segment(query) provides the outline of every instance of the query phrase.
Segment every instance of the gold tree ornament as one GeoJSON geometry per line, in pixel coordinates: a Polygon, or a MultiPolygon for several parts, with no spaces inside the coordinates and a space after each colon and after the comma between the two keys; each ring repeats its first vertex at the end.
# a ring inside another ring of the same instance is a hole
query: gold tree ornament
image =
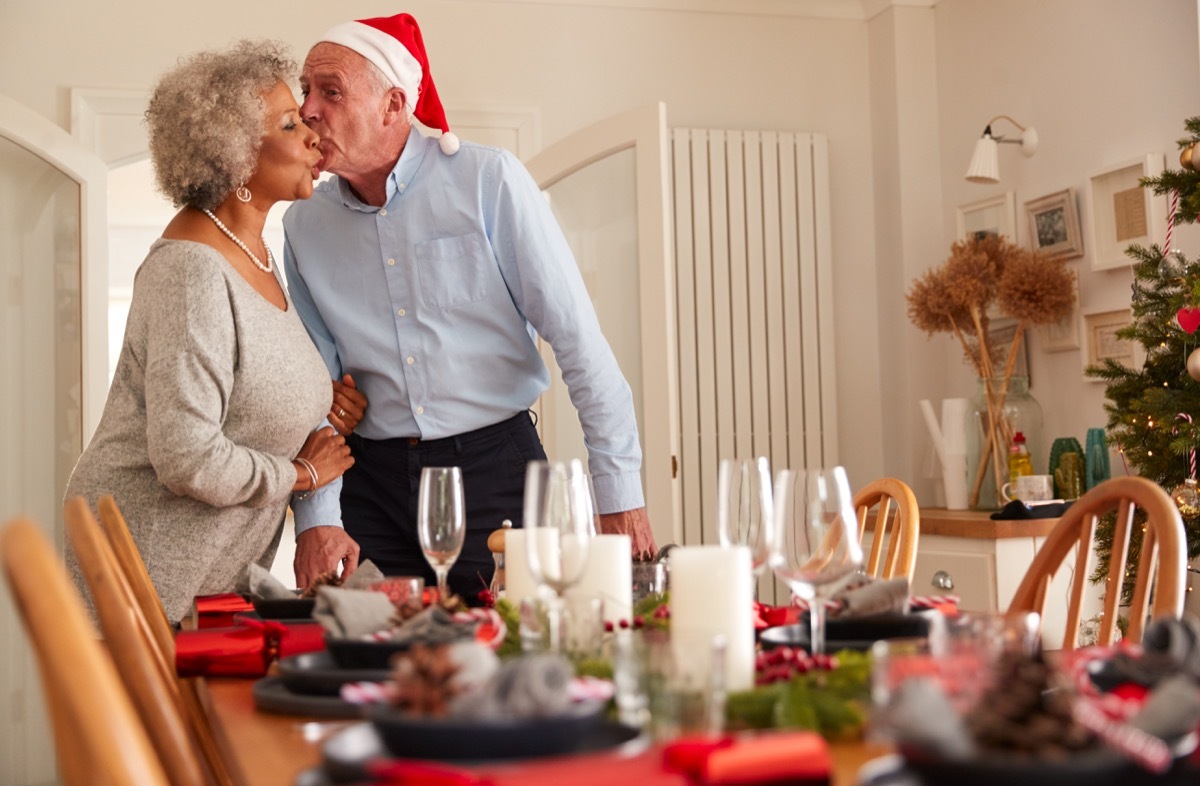
{"type": "Polygon", "coordinates": [[[1022,248],[1002,237],[991,235],[956,241],[947,260],[914,280],[906,295],[910,321],[928,335],[944,332],[954,334],[977,375],[986,380],[988,422],[985,426],[983,453],[968,502],[975,507],[990,464],[999,488],[1003,483],[1004,452],[1012,437],[1012,428],[1004,414],[1004,404],[1022,340],[1028,326],[1056,323],[1070,313],[1075,301],[1075,275],[1062,260],[1041,252],[1022,248]],[[1007,347],[995,346],[989,330],[989,313],[995,305],[1001,314],[1018,320],[1011,342],[1007,347]],[[1007,358],[1003,368],[995,368],[994,359],[1007,358]]]}

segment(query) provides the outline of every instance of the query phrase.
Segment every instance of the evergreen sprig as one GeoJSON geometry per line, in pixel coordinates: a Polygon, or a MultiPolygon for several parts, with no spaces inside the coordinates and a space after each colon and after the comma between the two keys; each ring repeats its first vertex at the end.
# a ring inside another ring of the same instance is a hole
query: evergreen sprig
{"type": "MultiPolygon", "coordinates": [[[[1141,179],[1141,185],[1152,188],[1155,194],[1162,195],[1175,191],[1179,191],[1179,202],[1175,219],[1184,223],[1195,223],[1200,215],[1200,171],[1180,169],[1164,171],[1160,176],[1141,179]]],[[[1188,135],[1178,140],[1177,144],[1180,151],[1185,150],[1200,142],[1200,117],[1194,117],[1184,121],[1188,135]]],[[[1200,159],[1193,164],[1200,169],[1200,159]]]]}

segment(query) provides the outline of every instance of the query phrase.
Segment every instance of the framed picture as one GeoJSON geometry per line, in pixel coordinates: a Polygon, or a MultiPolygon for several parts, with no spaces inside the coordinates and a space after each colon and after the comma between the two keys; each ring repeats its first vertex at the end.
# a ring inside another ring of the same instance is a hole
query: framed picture
{"type": "Polygon", "coordinates": [[[993,236],[1002,236],[1016,243],[1016,227],[1015,198],[1013,192],[1006,192],[993,197],[963,205],[956,209],[957,236],[961,241],[970,237],[993,236]]]}
{"type": "Polygon", "coordinates": [[[1025,203],[1031,247],[1035,250],[1045,252],[1057,259],[1073,259],[1084,255],[1075,190],[1069,188],[1025,203]]]}
{"type": "Polygon", "coordinates": [[[1085,314],[1083,318],[1084,327],[1083,331],[1086,348],[1084,353],[1085,365],[1098,364],[1110,359],[1135,369],[1139,359],[1138,345],[1134,342],[1118,338],[1116,334],[1118,330],[1132,324],[1132,314],[1129,308],[1110,311],[1085,314]]]}
{"type": "Polygon", "coordinates": [[[1075,292],[1075,299],[1070,313],[1057,323],[1040,326],[1038,331],[1043,349],[1047,352],[1059,352],[1079,349],[1080,345],[1079,328],[1079,311],[1078,278],[1074,283],[1075,292]]]}
{"type": "MultiPolygon", "coordinates": [[[[1008,355],[1016,331],[1017,321],[1011,318],[991,319],[988,332],[990,348],[992,352],[991,362],[996,370],[997,377],[1007,367],[1008,355]]],[[[1013,376],[1029,378],[1030,374],[1030,366],[1028,360],[1028,349],[1029,333],[1027,330],[1023,336],[1013,368],[1013,376]]]]}
{"type": "Polygon", "coordinates": [[[1137,244],[1147,247],[1161,240],[1166,230],[1167,201],[1165,196],[1155,196],[1152,190],[1140,187],[1139,178],[1159,175],[1164,169],[1164,156],[1159,153],[1152,153],[1093,174],[1089,180],[1089,213],[1093,270],[1106,270],[1130,265],[1134,262],[1125,252],[1129,245],[1137,244]]]}

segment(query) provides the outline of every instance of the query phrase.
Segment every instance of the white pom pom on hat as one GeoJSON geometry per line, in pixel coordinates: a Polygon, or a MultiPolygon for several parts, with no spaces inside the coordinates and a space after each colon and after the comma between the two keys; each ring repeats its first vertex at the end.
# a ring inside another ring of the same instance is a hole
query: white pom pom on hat
{"type": "Polygon", "coordinates": [[[403,91],[416,119],[426,126],[443,132],[438,144],[446,155],[452,155],[458,151],[460,144],[458,137],[450,131],[443,107],[434,84],[420,30],[415,19],[406,12],[394,16],[359,20],[336,25],[325,33],[319,40],[344,46],[356,52],[378,67],[391,83],[403,91]]]}

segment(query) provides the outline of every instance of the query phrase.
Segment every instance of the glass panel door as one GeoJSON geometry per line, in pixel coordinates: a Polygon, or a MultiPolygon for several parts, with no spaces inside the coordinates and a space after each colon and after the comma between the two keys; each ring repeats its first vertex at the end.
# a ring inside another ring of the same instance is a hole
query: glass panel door
{"type": "MultiPolygon", "coordinates": [[[[574,253],[605,334],[633,393],[643,451],[643,477],[649,515],[657,543],[680,542],[678,483],[676,477],[678,426],[675,374],[674,291],[670,249],[666,121],[664,104],[656,104],[600,121],[565,138],[527,162],[528,169],[545,192],[574,253]]],[[[557,459],[586,456],[577,416],[549,350],[542,353],[552,374],[552,386],[541,400],[542,432],[548,454],[557,459]]]]}
{"type": "MultiPolygon", "coordinates": [[[[7,412],[8,435],[0,449],[0,523],[16,515],[28,515],[52,532],[61,550],[60,510],[63,491],[82,447],[81,186],[64,172],[10,140],[0,137],[0,297],[3,301],[0,347],[0,411],[7,412]]],[[[0,586],[0,671],[0,779],[1,783],[22,784],[52,782],[55,771],[45,710],[38,687],[35,665],[5,584],[0,586]]]]}

